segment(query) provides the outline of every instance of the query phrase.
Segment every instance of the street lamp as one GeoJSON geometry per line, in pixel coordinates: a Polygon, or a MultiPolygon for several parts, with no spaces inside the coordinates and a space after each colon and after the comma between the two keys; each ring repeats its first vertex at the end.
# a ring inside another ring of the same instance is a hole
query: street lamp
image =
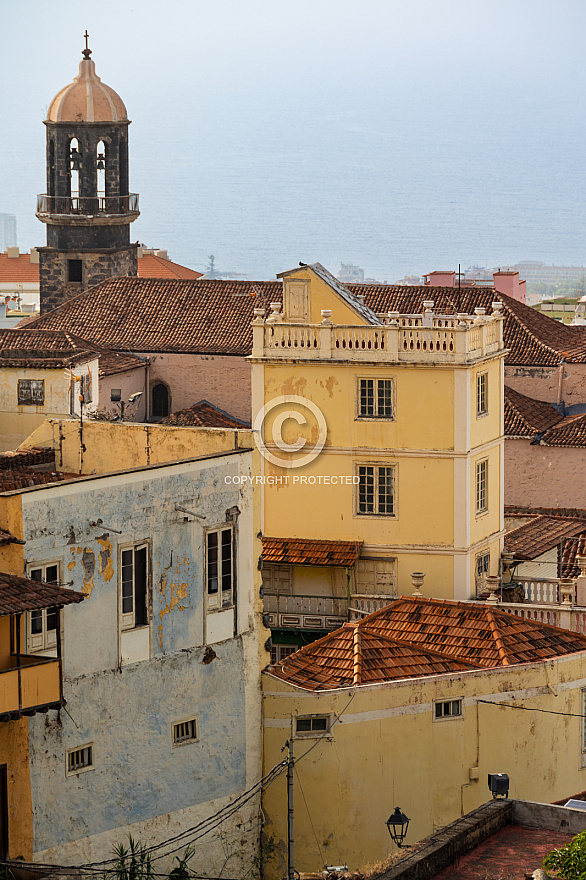
{"type": "Polygon", "coordinates": [[[410,819],[403,813],[399,807],[396,807],[393,814],[389,818],[386,823],[390,836],[400,849],[401,848],[407,832],[410,819]]]}

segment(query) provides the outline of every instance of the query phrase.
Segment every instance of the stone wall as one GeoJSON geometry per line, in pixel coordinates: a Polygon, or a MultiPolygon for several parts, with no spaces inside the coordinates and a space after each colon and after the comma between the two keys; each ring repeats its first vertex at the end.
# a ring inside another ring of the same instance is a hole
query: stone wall
{"type": "MultiPolygon", "coordinates": [[[[530,397],[550,403],[556,403],[558,398],[560,375],[560,367],[512,366],[505,366],[505,384],[518,392],[530,397]]],[[[564,364],[561,397],[567,406],[586,402],[586,364],[564,364]]]]}
{"type": "Polygon", "coordinates": [[[88,252],[82,249],[78,251],[59,251],[52,248],[39,248],[40,297],[41,314],[48,312],[75,296],[113,276],[137,276],[137,246],[133,244],[126,248],[88,252]],[[71,258],[82,260],[82,282],[68,282],[68,262],[71,258]]]}

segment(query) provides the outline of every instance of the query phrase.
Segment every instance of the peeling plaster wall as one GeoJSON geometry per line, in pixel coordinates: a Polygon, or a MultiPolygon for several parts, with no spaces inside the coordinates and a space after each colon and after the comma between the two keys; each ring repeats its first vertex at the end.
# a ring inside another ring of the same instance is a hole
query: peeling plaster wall
{"type": "MultiPolygon", "coordinates": [[[[269,634],[261,624],[260,577],[255,564],[261,549],[255,546],[252,490],[225,483],[225,477],[252,473],[252,453],[245,451],[212,459],[174,464],[36,488],[22,493],[26,563],[61,561],[63,580],[86,595],[86,601],[63,611],[64,711],[29,719],[35,859],[60,863],[110,858],[112,846],[129,834],[152,843],[173,835],[215,811],[220,800],[236,796],[260,777],[260,666],[269,661],[261,646],[269,634]],[[240,511],[237,529],[238,548],[236,637],[214,645],[212,662],[204,662],[206,618],[204,603],[204,528],[225,525],[227,509],[237,506],[240,511]],[[150,660],[120,667],[118,592],[120,547],[150,541],[152,611],[150,617],[150,660]],[[94,742],[96,769],[66,777],[66,750],[94,742]],[[199,742],[172,747],[172,723],[198,716],[199,742]],[[207,518],[202,520],[175,510],[176,503],[207,518]]],[[[235,820],[245,823],[237,831],[245,843],[237,847],[249,860],[256,852],[256,823],[257,801],[253,799],[235,820]]],[[[197,870],[218,873],[226,857],[226,845],[218,838],[213,845],[202,848],[197,870]]]]}
{"type": "Polygon", "coordinates": [[[586,508],[586,480],[585,476],[586,458],[586,449],[581,447],[551,447],[538,445],[532,446],[528,439],[507,439],[505,443],[505,483],[504,504],[525,507],[537,507],[586,508]]]}

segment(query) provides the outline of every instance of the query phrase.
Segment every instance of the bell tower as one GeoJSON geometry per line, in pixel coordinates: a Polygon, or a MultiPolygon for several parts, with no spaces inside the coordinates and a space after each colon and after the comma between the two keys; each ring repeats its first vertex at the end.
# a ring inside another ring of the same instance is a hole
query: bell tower
{"type": "Polygon", "coordinates": [[[130,243],[130,224],[139,216],[138,195],[129,192],[128,127],[130,123],[124,103],[115,91],[103,83],[96,73],[85,31],[86,46],[77,77],[57,94],[51,103],[45,122],[46,136],[47,192],[37,197],[37,218],[47,225],[47,246],[39,249],[41,314],[46,313],[76,295],[112,276],[137,276],[137,245],[130,243]]]}

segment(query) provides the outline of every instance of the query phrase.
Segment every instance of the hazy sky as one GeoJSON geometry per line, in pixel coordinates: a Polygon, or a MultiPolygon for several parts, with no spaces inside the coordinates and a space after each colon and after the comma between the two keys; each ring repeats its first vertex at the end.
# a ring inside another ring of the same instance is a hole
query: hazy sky
{"type": "MultiPolygon", "coordinates": [[[[365,131],[372,120],[364,151],[372,151],[382,139],[393,140],[392,119],[409,120],[402,133],[402,153],[409,152],[410,139],[422,168],[429,165],[425,145],[440,139],[444,149],[432,179],[430,199],[442,200],[441,175],[478,177],[484,164],[503,187],[509,159],[516,172],[505,181],[512,205],[526,199],[524,187],[539,187],[539,180],[513,182],[523,176],[523,153],[538,151],[538,169],[548,168],[548,193],[562,212],[573,198],[571,228],[577,228],[583,178],[586,5],[582,0],[405,0],[212,0],[208,2],[85,0],[0,0],[0,210],[17,214],[21,246],[44,243],[44,229],[34,217],[34,196],[44,190],[44,114],[53,95],[76,75],[86,27],[99,76],[123,95],[131,120],[131,188],[141,192],[142,215],[132,236],[165,248],[198,266],[213,247],[224,247],[228,261],[246,263],[246,222],[233,226],[228,214],[232,169],[234,187],[251,180],[244,204],[278,201],[282,206],[313,197],[303,186],[303,163],[295,176],[285,174],[289,144],[328,145],[323,162],[323,203],[334,193],[327,186],[339,132],[365,131]],[[254,155],[263,156],[274,141],[275,161],[282,155],[278,193],[271,190],[272,178],[254,165],[254,155]],[[184,220],[185,241],[170,217],[174,201],[194,224],[184,220]],[[478,164],[477,171],[466,166],[466,143],[478,164]],[[244,243],[241,251],[233,242],[239,235],[244,243]],[[449,169],[451,152],[459,164],[449,169]],[[572,184],[563,184],[566,167],[572,184]]],[[[562,253],[543,253],[544,228],[535,243],[542,253],[529,254],[532,238],[520,236],[518,257],[586,262],[581,254],[584,224],[562,253]]],[[[351,235],[339,247],[325,243],[323,259],[375,259],[374,254],[351,254],[351,235]]],[[[281,270],[289,257],[285,241],[297,235],[291,226],[280,239],[267,233],[267,246],[283,251],[274,261],[281,270]]],[[[430,262],[457,257],[433,244],[435,232],[430,228],[430,262]]],[[[477,259],[497,259],[498,241],[483,254],[475,251],[477,259]]],[[[521,208],[514,225],[523,228],[540,217],[524,216],[521,208]]],[[[351,175],[352,167],[340,166],[330,186],[351,175]]],[[[471,196],[450,182],[456,205],[471,196]]],[[[398,260],[376,267],[380,272],[403,268],[398,260]]],[[[300,238],[290,256],[308,245],[300,238]]],[[[458,254],[465,252],[466,238],[463,233],[458,254]]],[[[377,219],[364,214],[362,226],[377,219]]],[[[402,227],[414,222],[404,215],[402,227]]],[[[473,241],[483,240],[480,227],[473,241]]],[[[427,272],[431,265],[411,268],[427,272]]]]}

